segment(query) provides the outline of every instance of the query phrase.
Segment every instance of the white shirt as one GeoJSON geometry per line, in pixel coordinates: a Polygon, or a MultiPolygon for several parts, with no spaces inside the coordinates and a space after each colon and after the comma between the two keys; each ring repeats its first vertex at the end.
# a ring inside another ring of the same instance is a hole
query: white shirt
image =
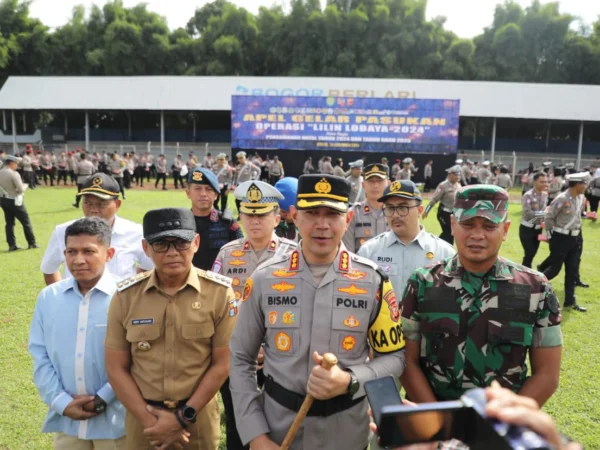
{"type": "Polygon", "coordinates": [[[399,293],[397,298],[401,298],[405,285],[414,270],[446,259],[455,255],[455,251],[452,246],[438,237],[426,232],[422,225],[421,230],[412,242],[403,244],[393,231],[387,231],[368,241],[360,248],[357,254],[370,260],[377,264],[389,277],[395,292],[399,293]]]}
{"type": "MultiPolygon", "coordinates": [[[[144,270],[150,270],[154,268],[152,260],[146,256],[142,248],[143,230],[142,225],[116,216],[112,228],[111,247],[115,249],[115,255],[107,265],[108,271],[117,279],[123,279],[136,275],[137,264],[144,270]]],[[[64,262],[65,238],[66,228],[76,220],[57,225],[53,232],[41,262],[40,270],[45,274],[56,273],[64,262]]],[[[71,276],[66,266],[63,269],[63,279],[71,276]]]]}

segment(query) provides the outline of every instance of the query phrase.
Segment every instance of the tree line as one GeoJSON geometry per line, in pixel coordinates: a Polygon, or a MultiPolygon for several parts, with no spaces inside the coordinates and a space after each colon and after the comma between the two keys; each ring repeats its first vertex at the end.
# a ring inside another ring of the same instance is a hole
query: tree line
{"type": "Polygon", "coordinates": [[[128,9],[118,0],[86,10],[83,6],[76,6],[68,23],[53,30],[29,14],[30,0],[1,0],[0,5],[0,84],[12,75],[168,75],[320,76],[472,80],[584,84],[600,84],[600,18],[588,26],[576,17],[561,12],[558,3],[543,4],[535,0],[526,9],[509,0],[497,5],[490,25],[473,39],[464,39],[444,28],[445,18],[426,19],[427,0],[323,0],[290,0],[289,9],[278,6],[262,7],[256,15],[225,0],[216,0],[196,10],[185,28],[169,29],[165,18],[151,11],[143,3],[128,9]]]}

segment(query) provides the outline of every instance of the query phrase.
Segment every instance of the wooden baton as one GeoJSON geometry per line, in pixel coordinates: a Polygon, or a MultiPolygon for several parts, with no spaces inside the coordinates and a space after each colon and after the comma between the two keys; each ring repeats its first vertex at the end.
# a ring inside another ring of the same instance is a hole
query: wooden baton
{"type": "MultiPolygon", "coordinates": [[[[314,399],[311,395],[307,394],[300,409],[299,410],[281,446],[281,450],[288,450],[295,437],[296,434],[300,426],[307,415],[313,403],[314,399]]],[[[325,353],[323,356],[323,360],[320,366],[328,370],[329,370],[338,363],[337,357],[331,353],[325,353]]]]}

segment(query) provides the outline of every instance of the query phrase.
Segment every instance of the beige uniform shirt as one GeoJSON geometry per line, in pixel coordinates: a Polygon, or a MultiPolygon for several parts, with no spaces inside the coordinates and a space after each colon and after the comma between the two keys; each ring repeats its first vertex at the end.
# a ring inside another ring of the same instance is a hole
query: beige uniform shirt
{"type": "Polygon", "coordinates": [[[0,189],[0,197],[7,195],[9,199],[10,198],[14,199],[18,195],[25,193],[25,187],[23,183],[20,175],[18,172],[14,171],[7,166],[0,170],[0,187],[3,189],[0,189]],[[3,192],[6,191],[6,194],[3,192]]]}
{"type": "Polygon", "coordinates": [[[246,181],[259,179],[261,170],[252,163],[247,161],[244,165],[238,165],[236,168],[236,172],[237,174],[235,184],[238,185],[246,181]]]}
{"type": "Polygon", "coordinates": [[[216,175],[221,188],[225,185],[230,186],[233,182],[233,169],[226,162],[222,167],[217,164],[213,165],[211,169],[215,175],[216,175]]]}
{"type": "Polygon", "coordinates": [[[377,210],[372,208],[366,200],[353,206],[353,217],[344,235],[343,240],[344,245],[349,252],[356,253],[364,243],[373,238],[388,230],[387,223],[382,209],[377,210]]]}
{"type": "Polygon", "coordinates": [[[507,190],[513,187],[513,183],[512,178],[509,174],[505,174],[501,173],[496,177],[494,184],[507,190]]]}
{"type": "Polygon", "coordinates": [[[350,182],[351,186],[349,197],[349,204],[351,205],[365,201],[365,193],[362,184],[363,179],[362,176],[357,177],[349,176],[345,179],[350,182]]]}
{"type": "Polygon", "coordinates": [[[557,177],[553,177],[552,181],[550,182],[549,189],[549,198],[550,200],[554,200],[558,194],[562,191],[563,183],[564,185],[563,177],[559,176],[555,176],[557,177]]]}
{"type": "Polygon", "coordinates": [[[83,184],[88,177],[94,173],[95,169],[94,165],[91,161],[87,160],[80,160],[76,165],[75,169],[75,173],[77,176],[77,184],[83,184]]]}
{"type": "Polygon", "coordinates": [[[541,224],[544,220],[545,214],[545,210],[548,199],[548,193],[542,191],[539,195],[536,193],[535,189],[531,189],[524,194],[521,201],[522,205],[522,218],[521,223],[529,228],[533,227],[540,228],[541,224]]]}
{"type": "Polygon", "coordinates": [[[585,200],[584,196],[580,195],[575,198],[572,198],[568,190],[558,195],[551,203],[547,210],[545,220],[545,226],[547,231],[551,231],[556,228],[571,230],[581,230],[581,216],[582,210],[585,200]]]}
{"type": "Polygon", "coordinates": [[[447,179],[439,184],[427,207],[427,213],[431,210],[437,202],[440,202],[440,207],[446,212],[452,212],[454,204],[454,200],[456,193],[461,187],[460,183],[452,183],[447,179]]]}
{"type": "Polygon", "coordinates": [[[230,242],[222,247],[213,264],[212,271],[226,276],[232,278],[232,285],[237,302],[241,300],[245,283],[259,265],[277,255],[289,253],[297,248],[297,243],[284,238],[278,237],[274,232],[271,241],[266,249],[258,256],[253,249],[249,241],[244,238],[230,242]]]}
{"type": "Polygon", "coordinates": [[[111,176],[115,177],[116,178],[122,178],[123,176],[123,171],[124,167],[122,167],[122,162],[121,160],[118,156],[114,161],[111,157],[111,160],[110,158],[107,165],[111,176]]]}
{"type": "Polygon", "coordinates": [[[489,184],[491,181],[492,177],[492,173],[486,168],[481,168],[477,170],[476,175],[477,179],[480,184],[489,184]]]}
{"type": "Polygon", "coordinates": [[[341,166],[337,165],[338,166],[335,166],[333,170],[333,174],[334,176],[338,176],[344,178],[346,177],[345,172],[341,166]]]}
{"type": "Polygon", "coordinates": [[[351,370],[362,386],[353,398],[359,402],[346,410],[324,417],[311,415],[305,419],[291,446],[292,450],[338,449],[351,450],[362,450],[367,447],[369,437],[367,405],[363,386],[366,381],[389,375],[398,377],[404,370],[404,345],[397,301],[389,280],[384,282],[374,263],[350,253],[341,245],[333,264],[329,266],[323,278],[317,283],[299,248],[290,254],[273,258],[260,266],[246,283],[240,309],[240,317],[230,343],[231,354],[230,383],[238,431],[244,444],[265,432],[277,445],[281,444],[297,413],[276,402],[269,394],[256,389],[255,359],[263,342],[265,358],[264,374],[282,387],[303,397],[306,393],[307,379],[314,365],[312,357],[314,351],[321,353],[332,352],[339,358],[339,368],[351,370]],[[366,363],[370,347],[374,349],[375,358],[366,363]]]}
{"type": "Polygon", "coordinates": [[[333,175],[334,173],[334,169],[330,161],[324,161],[322,167],[322,171],[320,171],[324,174],[328,174],[333,175]]]}
{"type": "Polygon", "coordinates": [[[27,154],[24,154],[22,158],[22,166],[24,171],[28,171],[29,172],[33,171],[33,166],[32,168],[33,161],[31,157],[27,154]]]}
{"type": "Polygon", "coordinates": [[[210,365],[212,349],[227,347],[236,321],[237,309],[229,279],[223,276],[192,267],[185,285],[173,297],[160,290],[154,270],[137,275],[118,284],[118,292],[114,295],[109,309],[105,344],[106,348],[131,352],[131,373],[144,399],[158,401],[178,401],[188,399],[193,394],[210,365]]]}
{"type": "Polygon", "coordinates": [[[395,178],[397,180],[410,180],[411,178],[411,173],[410,169],[406,169],[404,168],[400,170],[399,170],[396,175],[395,178]]]}

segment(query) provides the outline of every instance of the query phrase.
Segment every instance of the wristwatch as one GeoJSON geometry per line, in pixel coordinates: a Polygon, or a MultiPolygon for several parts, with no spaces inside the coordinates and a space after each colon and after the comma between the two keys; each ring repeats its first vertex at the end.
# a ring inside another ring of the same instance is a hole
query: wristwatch
{"type": "Polygon", "coordinates": [[[349,372],[351,376],[351,380],[348,386],[348,395],[352,397],[357,393],[360,388],[360,383],[353,373],[349,372]]]}
{"type": "Polygon", "coordinates": [[[196,421],[197,412],[195,408],[191,406],[187,405],[184,405],[181,409],[181,414],[183,418],[187,421],[191,423],[195,423],[196,421]]]}
{"type": "Polygon", "coordinates": [[[93,403],[94,407],[94,411],[98,414],[104,413],[107,407],[107,403],[100,397],[96,394],[94,397],[93,403]]]}

